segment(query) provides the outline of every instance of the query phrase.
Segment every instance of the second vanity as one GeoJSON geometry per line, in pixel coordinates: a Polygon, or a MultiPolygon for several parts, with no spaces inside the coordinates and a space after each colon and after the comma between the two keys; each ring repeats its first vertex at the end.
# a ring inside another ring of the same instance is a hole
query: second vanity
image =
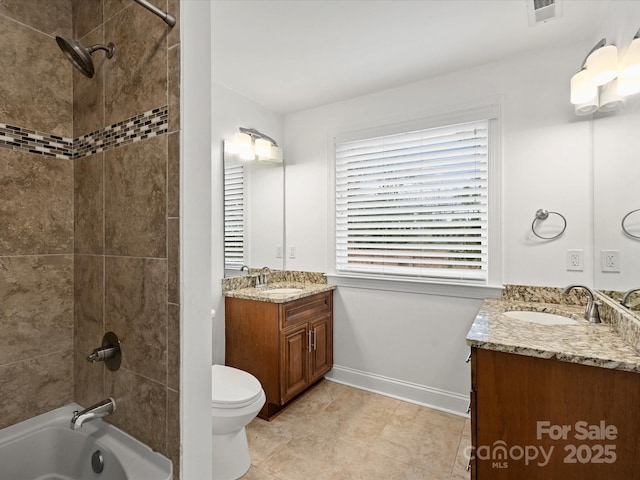
{"type": "Polygon", "coordinates": [[[258,416],[268,420],[274,417],[296,397],[323,378],[333,367],[333,285],[314,283],[286,282],[269,284],[259,288],[248,287],[225,291],[225,314],[226,364],[249,372],[260,381],[267,397],[266,403],[258,416]]]}
{"type": "MultiPolygon", "coordinates": [[[[467,344],[471,347],[472,381],[471,399],[473,455],[471,461],[472,479],[589,479],[637,478],[637,440],[640,436],[640,356],[610,323],[594,324],[582,320],[564,325],[545,325],[513,318],[506,312],[515,311],[551,312],[579,320],[585,310],[584,306],[545,302],[524,301],[507,296],[507,300],[485,300],[467,336],[467,344]]],[[[614,306],[601,296],[605,317],[613,316],[614,306]]]]}

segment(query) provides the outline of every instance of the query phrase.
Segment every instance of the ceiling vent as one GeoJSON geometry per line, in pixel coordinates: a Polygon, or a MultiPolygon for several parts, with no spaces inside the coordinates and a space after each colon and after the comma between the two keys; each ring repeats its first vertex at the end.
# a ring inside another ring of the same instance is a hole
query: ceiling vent
{"type": "Polygon", "coordinates": [[[529,27],[541,23],[545,23],[562,15],[560,0],[526,0],[528,13],[529,27]]]}

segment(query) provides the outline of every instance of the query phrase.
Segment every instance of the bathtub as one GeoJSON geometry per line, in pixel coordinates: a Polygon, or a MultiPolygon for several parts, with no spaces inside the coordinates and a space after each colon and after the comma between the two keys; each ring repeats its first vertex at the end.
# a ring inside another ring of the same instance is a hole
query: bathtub
{"type": "Polygon", "coordinates": [[[83,410],[77,403],[65,406],[0,430],[0,480],[173,480],[172,463],[166,458],[117,428],[101,420],[96,420],[86,423],[78,430],[70,430],[70,422],[74,410],[83,410]],[[92,461],[98,471],[102,464],[102,473],[95,473],[92,461]]]}

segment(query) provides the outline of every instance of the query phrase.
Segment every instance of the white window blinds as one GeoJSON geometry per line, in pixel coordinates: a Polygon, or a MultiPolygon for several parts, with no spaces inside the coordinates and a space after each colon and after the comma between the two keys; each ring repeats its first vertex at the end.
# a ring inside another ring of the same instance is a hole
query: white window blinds
{"type": "Polygon", "coordinates": [[[244,166],[240,163],[236,161],[229,161],[225,158],[224,167],[224,248],[225,268],[230,269],[240,269],[245,262],[244,255],[244,166]]]}
{"type": "Polygon", "coordinates": [[[336,270],[345,273],[376,274],[487,282],[488,253],[488,119],[360,140],[336,143],[336,270]]]}

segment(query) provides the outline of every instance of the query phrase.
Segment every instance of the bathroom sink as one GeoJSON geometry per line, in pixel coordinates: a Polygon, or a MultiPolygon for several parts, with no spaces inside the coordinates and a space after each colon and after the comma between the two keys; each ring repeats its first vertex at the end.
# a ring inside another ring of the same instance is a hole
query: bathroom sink
{"type": "Polygon", "coordinates": [[[566,325],[579,324],[581,320],[578,320],[560,315],[545,312],[525,311],[509,311],[502,313],[511,318],[524,321],[547,325],[566,325]]]}
{"type": "Polygon", "coordinates": [[[285,295],[297,293],[304,291],[300,288],[273,288],[271,289],[262,290],[262,293],[269,294],[280,294],[285,295]]]}

